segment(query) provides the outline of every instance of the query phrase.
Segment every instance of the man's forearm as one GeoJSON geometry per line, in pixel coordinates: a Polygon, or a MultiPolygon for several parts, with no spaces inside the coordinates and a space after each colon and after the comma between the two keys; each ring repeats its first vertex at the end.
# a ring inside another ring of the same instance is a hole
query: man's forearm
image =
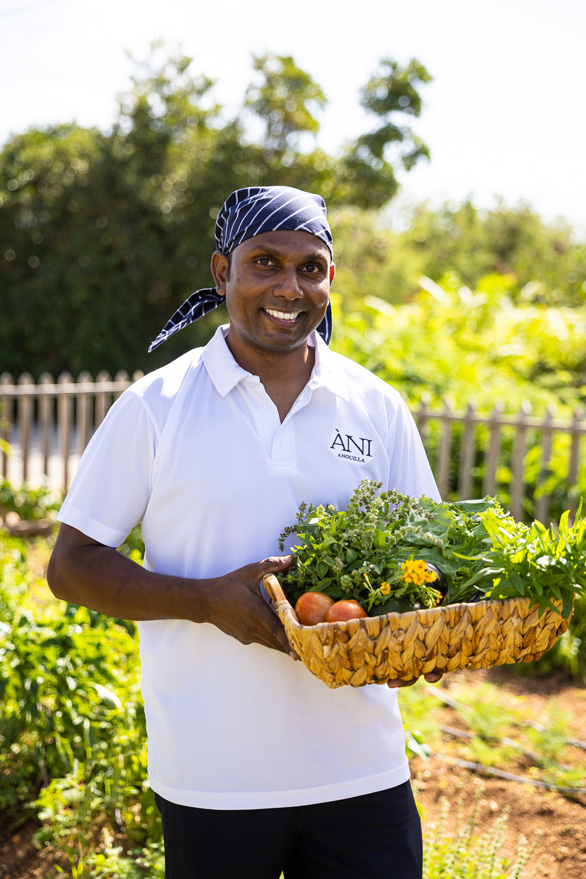
{"type": "Polygon", "coordinates": [[[259,584],[264,574],[287,570],[291,562],[291,556],[264,559],[218,577],[206,579],[183,578],[149,571],[122,555],[115,549],[99,543],[71,526],[63,524],[49,563],[47,574],[49,585],[56,597],[117,618],[141,621],[167,619],[188,620],[197,623],[209,623],[245,644],[256,643],[284,652],[292,652],[285,631],[278,618],[260,595],[259,584]]]}
{"type": "Polygon", "coordinates": [[[51,589],[57,598],[86,606],[98,612],[122,619],[144,620],[167,619],[189,619],[195,622],[202,622],[205,618],[204,606],[206,594],[210,588],[210,580],[192,580],[150,572],[124,556],[115,549],[92,542],[85,544],[70,539],[62,533],[69,526],[62,526],[62,531],[49,562],[47,577],[51,589]]]}

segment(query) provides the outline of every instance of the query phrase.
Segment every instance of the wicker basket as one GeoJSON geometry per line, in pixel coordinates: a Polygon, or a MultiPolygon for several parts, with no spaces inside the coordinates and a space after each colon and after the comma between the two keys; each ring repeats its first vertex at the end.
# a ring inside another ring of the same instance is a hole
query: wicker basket
{"type": "Polygon", "coordinates": [[[411,680],[432,671],[444,673],[462,669],[488,668],[497,665],[538,660],[567,628],[567,620],[559,613],[547,609],[539,619],[537,606],[529,607],[529,599],[523,598],[462,603],[399,614],[395,613],[340,622],[302,626],[276,577],[270,573],[264,577],[265,588],[295,650],[309,670],[331,688],[347,685],[356,687],[374,683],[384,683],[392,679],[411,680]]]}

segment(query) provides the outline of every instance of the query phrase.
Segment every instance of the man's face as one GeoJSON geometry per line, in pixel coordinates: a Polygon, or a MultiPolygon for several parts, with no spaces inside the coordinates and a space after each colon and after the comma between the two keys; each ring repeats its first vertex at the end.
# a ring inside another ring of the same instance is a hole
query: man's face
{"type": "Polygon", "coordinates": [[[212,257],[212,271],[219,293],[224,292],[230,320],[229,343],[235,355],[266,352],[285,353],[305,344],[308,336],[320,323],[325,314],[329,298],[330,285],[335,271],[327,246],[318,237],[302,231],[277,231],[264,233],[245,240],[232,251],[229,270],[227,257],[217,252],[212,257]]]}

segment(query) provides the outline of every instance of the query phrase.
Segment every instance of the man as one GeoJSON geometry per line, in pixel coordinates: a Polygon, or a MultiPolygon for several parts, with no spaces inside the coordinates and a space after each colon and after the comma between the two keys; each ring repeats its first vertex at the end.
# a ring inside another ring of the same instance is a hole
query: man
{"type": "Polygon", "coordinates": [[[294,657],[282,626],[260,592],[262,575],[287,570],[292,556],[274,556],[283,527],[292,523],[301,501],[344,505],[361,479],[370,477],[411,495],[438,495],[414,422],[398,394],[362,368],[328,350],[331,321],[329,293],[334,274],[332,239],[322,198],[287,187],[252,187],[232,193],[219,213],[211,268],[216,287],[193,294],[171,319],[150,349],[225,299],[230,320],[203,349],[193,350],[135,383],[114,406],[89,445],[60,514],[62,525],[48,571],[50,586],[59,597],[117,617],[138,620],[149,745],[149,776],[163,820],[167,879],[277,879],[283,869],[287,879],[366,879],[372,877],[415,879],[421,876],[421,834],[411,789],[395,689],[375,686],[329,690],[294,657]],[[140,520],[145,542],[145,567],[134,565],[114,549],[140,520]],[[340,443],[363,450],[360,456],[341,451],[340,443]]]}

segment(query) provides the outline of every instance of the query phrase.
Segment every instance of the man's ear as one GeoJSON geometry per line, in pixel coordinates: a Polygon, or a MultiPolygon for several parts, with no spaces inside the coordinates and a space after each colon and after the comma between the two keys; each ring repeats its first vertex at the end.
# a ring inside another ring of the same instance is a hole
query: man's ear
{"type": "Polygon", "coordinates": [[[225,295],[225,291],[228,274],[228,257],[219,251],[215,251],[212,255],[211,262],[211,272],[215,282],[217,294],[225,295]]]}
{"type": "Polygon", "coordinates": [[[332,282],[333,282],[335,274],[335,264],[331,262],[329,274],[330,286],[332,282]]]}

